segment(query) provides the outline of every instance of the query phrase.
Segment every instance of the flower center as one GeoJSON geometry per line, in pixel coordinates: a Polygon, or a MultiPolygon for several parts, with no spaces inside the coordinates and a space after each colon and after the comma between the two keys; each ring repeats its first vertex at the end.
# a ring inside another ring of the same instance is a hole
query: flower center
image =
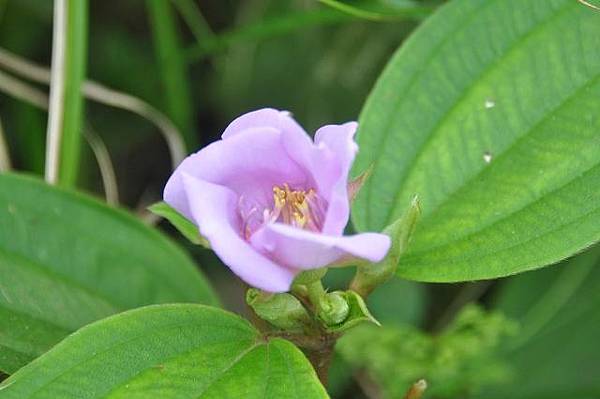
{"type": "Polygon", "coordinates": [[[270,220],[274,221],[278,221],[300,228],[316,231],[320,230],[322,222],[322,212],[316,192],[312,189],[306,190],[292,190],[286,183],[281,186],[274,186],[273,190],[274,208],[270,215],[270,220]]]}
{"type": "Polygon", "coordinates": [[[325,212],[323,202],[314,189],[303,190],[293,189],[292,190],[287,183],[282,185],[273,186],[273,209],[263,208],[262,215],[259,206],[255,205],[250,205],[245,198],[241,197],[239,207],[241,216],[243,221],[242,232],[243,236],[248,240],[253,233],[264,223],[281,222],[299,228],[314,231],[321,231],[323,224],[325,212]]]}

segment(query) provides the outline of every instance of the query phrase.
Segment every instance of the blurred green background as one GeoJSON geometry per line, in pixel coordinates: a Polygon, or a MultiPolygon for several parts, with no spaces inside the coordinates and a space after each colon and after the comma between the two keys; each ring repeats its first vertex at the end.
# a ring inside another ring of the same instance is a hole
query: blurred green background
{"type": "MultiPolygon", "coordinates": [[[[89,35],[87,65],[87,79],[141,99],[167,115],[179,129],[187,144],[187,152],[192,152],[217,139],[230,121],[244,112],[264,107],[287,109],[310,133],[323,124],[356,120],[363,103],[375,80],[390,56],[432,7],[405,14],[405,2],[398,2],[398,14],[387,18],[367,19],[340,11],[314,1],[249,0],[241,1],[204,0],[125,0],[121,1],[91,1],[89,5],[89,35]]],[[[160,200],[163,187],[172,170],[168,149],[158,127],[134,113],[86,100],[84,125],[91,127],[105,144],[114,168],[120,205],[143,214],[148,205],[160,200]]],[[[52,29],[52,2],[48,0],[0,0],[0,48],[46,68],[50,65],[52,29]]],[[[2,91],[0,95],[0,115],[15,169],[43,175],[47,112],[2,91]]],[[[78,187],[102,198],[104,194],[101,172],[90,146],[84,143],[78,187]]],[[[189,246],[209,276],[227,287],[235,283],[225,268],[213,266],[219,262],[210,252],[189,246]]],[[[244,295],[230,294],[222,298],[236,308],[244,295]]],[[[47,93],[47,86],[29,82],[33,87],[47,93]]],[[[162,227],[172,232],[167,223],[160,223],[162,227]]]]}
{"type": "MultiPolygon", "coordinates": [[[[189,143],[188,152],[217,139],[229,121],[244,112],[267,106],[290,110],[310,132],[324,123],[355,120],[367,94],[389,56],[416,25],[413,20],[369,21],[339,12],[313,1],[154,1],[127,0],[123,1],[90,1],[90,11],[87,77],[114,89],[139,97],[165,113],[173,120],[189,143]]],[[[130,207],[157,199],[170,172],[168,152],[155,126],[134,114],[86,101],[86,122],[92,125],[105,142],[115,166],[121,203],[130,207]]],[[[49,67],[52,35],[52,2],[47,0],[2,0],[0,4],[0,47],[38,64],[49,67]]],[[[16,168],[42,173],[46,113],[2,94],[0,110],[16,168]]],[[[86,148],[79,185],[89,191],[102,195],[101,179],[92,154],[86,148]]]]}
{"type": "MultiPolygon", "coordinates": [[[[317,1],[301,0],[133,0],[107,1],[91,0],[90,5],[87,78],[147,102],[168,116],[182,133],[189,153],[217,139],[230,120],[245,112],[266,106],[289,110],[309,132],[326,123],[339,123],[356,119],[367,96],[387,60],[429,11],[405,12],[405,1],[390,1],[385,7],[397,7],[398,12],[383,17],[348,14],[317,1]]],[[[360,331],[344,340],[332,371],[330,388],[334,397],[394,397],[416,378],[433,375],[432,397],[472,397],[485,384],[496,387],[479,397],[568,398],[600,398],[599,350],[600,322],[593,308],[600,300],[597,288],[598,273],[590,270],[599,260],[597,249],[584,259],[546,269],[501,281],[457,284],[420,284],[396,280],[389,282],[369,300],[375,316],[386,326],[384,331],[360,331]],[[506,337],[515,336],[517,330],[530,334],[516,343],[501,344],[506,337]],[[579,326],[583,332],[580,340],[569,339],[579,326]],[[477,302],[484,307],[460,309],[470,302],[477,302]],[[564,367],[572,371],[562,384],[561,375],[564,367]],[[481,309],[497,307],[508,316],[481,309]],[[352,349],[351,343],[368,349],[363,353],[352,349]],[[551,357],[559,345],[563,356],[551,357]],[[374,361],[372,353],[388,354],[374,361]],[[526,371],[537,375],[531,378],[523,378],[526,371]],[[588,368],[577,373],[577,364],[588,368]],[[386,366],[389,376],[380,369],[386,366]]],[[[148,219],[145,207],[159,200],[165,183],[172,170],[168,148],[157,126],[135,113],[86,100],[85,121],[105,144],[115,172],[119,204],[148,219]]],[[[50,63],[52,31],[52,0],[0,0],[0,48],[47,68],[50,63]]],[[[47,113],[3,90],[0,94],[0,115],[15,169],[43,174],[47,113]]],[[[243,312],[244,287],[210,252],[186,243],[166,222],[159,222],[160,227],[186,247],[216,286],[225,305],[234,311],[243,312]]],[[[103,199],[104,195],[103,177],[89,145],[84,145],[78,187],[103,199]]],[[[331,288],[343,286],[352,270],[330,271],[326,281],[331,288]]],[[[34,82],[28,85],[47,94],[47,87],[34,82]]]]}

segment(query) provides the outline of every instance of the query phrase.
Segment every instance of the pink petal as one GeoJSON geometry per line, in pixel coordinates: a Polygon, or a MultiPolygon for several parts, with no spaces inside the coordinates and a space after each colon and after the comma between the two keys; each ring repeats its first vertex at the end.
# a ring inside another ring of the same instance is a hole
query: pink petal
{"type": "Polygon", "coordinates": [[[283,144],[290,157],[310,173],[316,190],[319,194],[328,204],[328,208],[322,231],[326,234],[341,235],[349,219],[349,204],[347,186],[349,171],[358,148],[353,138],[357,127],[356,122],[350,122],[342,125],[328,125],[321,128],[316,132],[314,144],[307,135],[299,135],[292,132],[282,132],[283,144]]]}
{"type": "Polygon", "coordinates": [[[228,187],[246,200],[264,206],[269,206],[272,202],[272,189],[274,185],[280,185],[284,183],[301,186],[306,185],[311,176],[289,157],[283,146],[280,132],[276,129],[264,127],[248,129],[244,134],[234,135],[225,140],[220,140],[211,144],[200,151],[186,158],[175,171],[165,186],[164,195],[164,200],[185,216],[191,219],[191,210],[186,198],[182,177],[183,173],[206,181],[228,187]]]}
{"type": "Polygon", "coordinates": [[[253,235],[250,240],[253,246],[266,254],[275,261],[293,269],[311,269],[323,267],[339,261],[354,258],[377,262],[383,259],[390,248],[391,240],[386,234],[366,233],[349,236],[336,236],[320,234],[278,223],[272,223],[264,226],[253,235]]]}
{"type": "Polygon", "coordinates": [[[299,124],[292,118],[290,113],[286,111],[281,111],[270,108],[265,108],[249,112],[237,118],[229,124],[222,135],[222,139],[227,139],[247,130],[257,128],[268,127],[276,129],[280,131],[288,131],[300,136],[307,136],[307,134],[299,124]]]}
{"type": "Polygon", "coordinates": [[[201,233],[210,242],[211,247],[221,260],[236,274],[243,280],[253,286],[271,292],[283,292],[288,291],[297,271],[278,265],[261,254],[240,237],[239,233],[241,229],[239,217],[236,210],[238,198],[234,192],[225,187],[195,178],[187,174],[182,174],[182,180],[189,203],[193,221],[198,226],[201,233]]]}
{"type": "Polygon", "coordinates": [[[329,204],[322,232],[328,234],[338,235],[342,234],[345,227],[348,222],[350,212],[347,186],[350,169],[354,160],[358,147],[354,140],[354,136],[358,125],[356,122],[350,122],[342,125],[329,125],[321,127],[315,134],[315,142],[319,148],[323,146],[334,154],[338,167],[337,169],[330,167],[323,170],[319,180],[326,180],[326,183],[330,188],[326,198],[329,204]]]}

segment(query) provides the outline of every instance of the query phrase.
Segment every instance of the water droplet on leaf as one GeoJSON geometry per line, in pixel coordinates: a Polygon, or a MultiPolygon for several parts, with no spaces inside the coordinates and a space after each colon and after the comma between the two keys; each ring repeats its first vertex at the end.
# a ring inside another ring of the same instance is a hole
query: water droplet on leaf
{"type": "Polygon", "coordinates": [[[490,151],[485,151],[483,154],[483,158],[484,162],[488,163],[489,164],[492,160],[493,156],[490,151]]]}

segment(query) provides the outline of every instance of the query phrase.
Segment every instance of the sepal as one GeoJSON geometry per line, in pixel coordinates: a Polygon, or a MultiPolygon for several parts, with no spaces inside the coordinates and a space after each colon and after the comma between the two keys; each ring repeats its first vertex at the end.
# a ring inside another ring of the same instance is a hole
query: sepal
{"type": "Polygon", "coordinates": [[[341,333],[363,322],[369,322],[380,326],[380,324],[373,316],[368,309],[364,300],[359,294],[350,290],[348,291],[337,291],[326,294],[331,298],[336,298],[334,303],[337,307],[337,311],[331,309],[329,314],[337,316],[344,315],[343,319],[331,317],[329,321],[337,321],[337,323],[328,323],[323,319],[323,315],[319,313],[317,315],[325,325],[327,331],[331,333],[341,333]],[[343,300],[344,305],[341,304],[343,300]]]}
{"type": "Polygon", "coordinates": [[[374,165],[372,163],[370,166],[355,178],[349,182],[347,186],[348,198],[349,202],[352,203],[365,183],[371,175],[374,169],[374,165]]]}
{"type": "Polygon", "coordinates": [[[250,288],[246,294],[246,302],[254,311],[259,317],[279,329],[292,332],[303,332],[307,326],[311,325],[311,320],[307,311],[297,298],[288,293],[284,293],[274,294],[265,292],[255,288],[250,288]]]}
{"type": "Polygon", "coordinates": [[[198,227],[165,202],[158,202],[148,207],[149,211],[168,220],[181,234],[194,244],[202,246],[210,250],[210,244],[207,239],[200,234],[198,227]]]}
{"type": "Polygon", "coordinates": [[[357,266],[357,271],[349,287],[364,297],[368,295],[375,287],[386,282],[396,272],[400,258],[406,251],[411,237],[421,213],[420,205],[417,195],[412,200],[410,205],[403,216],[385,228],[383,232],[390,236],[392,244],[387,256],[381,261],[377,263],[368,263],[357,266]]]}

